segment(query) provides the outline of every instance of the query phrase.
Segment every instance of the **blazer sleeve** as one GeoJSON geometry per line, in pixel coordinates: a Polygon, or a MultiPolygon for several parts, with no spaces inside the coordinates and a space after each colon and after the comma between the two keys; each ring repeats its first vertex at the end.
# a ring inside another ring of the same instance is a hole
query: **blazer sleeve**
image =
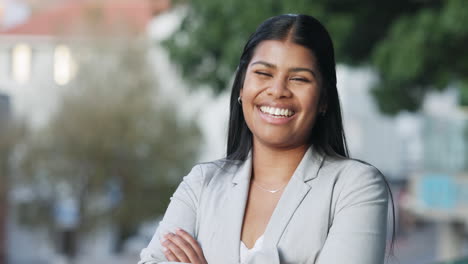
{"type": "Polygon", "coordinates": [[[325,243],[318,257],[316,264],[334,264],[338,263],[357,264],[377,264],[384,263],[384,258],[386,245],[388,201],[388,191],[382,174],[373,166],[356,166],[347,170],[342,188],[337,200],[336,204],[334,217],[325,243]]]}
{"type": "Polygon", "coordinates": [[[196,222],[199,200],[203,184],[203,174],[200,165],[196,165],[188,175],[184,177],[182,182],[181,182],[171,198],[167,209],[162,220],[159,224],[148,246],[141,251],[139,264],[160,264],[181,263],[179,262],[168,262],[164,255],[160,241],[166,232],[175,232],[175,229],[178,227],[183,229],[195,237],[195,232],[196,222]]]}

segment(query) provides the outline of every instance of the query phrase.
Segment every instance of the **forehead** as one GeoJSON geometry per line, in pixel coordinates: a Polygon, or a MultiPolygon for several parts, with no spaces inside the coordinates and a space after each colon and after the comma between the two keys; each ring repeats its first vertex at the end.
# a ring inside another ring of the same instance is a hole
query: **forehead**
{"type": "Polygon", "coordinates": [[[265,40],[258,44],[255,50],[252,58],[249,64],[251,64],[257,61],[264,61],[275,65],[278,67],[304,67],[315,68],[316,64],[316,59],[312,51],[305,47],[301,45],[294,43],[290,41],[274,40],[265,40]]]}

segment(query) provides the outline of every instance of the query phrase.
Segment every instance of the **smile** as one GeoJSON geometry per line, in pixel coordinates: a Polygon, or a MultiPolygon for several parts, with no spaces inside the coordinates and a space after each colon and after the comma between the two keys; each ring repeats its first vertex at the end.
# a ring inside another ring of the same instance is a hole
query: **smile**
{"type": "Polygon", "coordinates": [[[266,106],[261,106],[259,107],[261,111],[261,112],[269,115],[275,118],[281,118],[293,116],[295,113],[295,112],[289,109],[282,108],[278,108],[266,106]]]}

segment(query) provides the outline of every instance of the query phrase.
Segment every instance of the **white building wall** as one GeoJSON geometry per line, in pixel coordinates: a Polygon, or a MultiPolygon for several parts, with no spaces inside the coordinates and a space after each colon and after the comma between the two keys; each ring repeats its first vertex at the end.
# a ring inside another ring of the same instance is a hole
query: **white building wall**
{"type": "Polygon", "coordinates": [[[11,96],[13,115],[27,118],[33,126],[39,126],[44,124],[48,119],[55,106],[62,87],[55,84],[53,78],[54,50],[57,44],[50,38],[42,37],[20,36],[4,36],[0,35],[0,91],[11,96]],[[31,47],[32,51],[29,80],[24,83],[19,83],[13,79],[12,68],[13,48],[19,44],[25,44],[31,47]]]}

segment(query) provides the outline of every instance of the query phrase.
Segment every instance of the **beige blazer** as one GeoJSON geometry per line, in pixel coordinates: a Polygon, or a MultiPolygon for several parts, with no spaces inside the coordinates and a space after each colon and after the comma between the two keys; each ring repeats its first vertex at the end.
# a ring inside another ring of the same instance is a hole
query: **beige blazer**
{"type": "MultiPolygon", "coordinates": [[[[353,159],[337,160],[314,151],[312,146],[304,156],[285,189],[270,219],[265,231],[263,249],[251,259],[250,264],[306,263],[324,264],[379,264],[384,262],[386,242],[388,192],[382,175],[375,167],[353,159]]],[[[141,251],[139,264],[169,263],[162,252],[160,239],[165,232],[174,232],[176,227],[180,227],[193,235],[201,245],[208,264],[239,264],[240,237],[248,192],[252,164],[251,153],[247,160],[230,166],[225,166],[227,161],[220,160],[215,162],[196,165],[180,184],[173,196],[165,214],[148,246],[141,251]]]]}

